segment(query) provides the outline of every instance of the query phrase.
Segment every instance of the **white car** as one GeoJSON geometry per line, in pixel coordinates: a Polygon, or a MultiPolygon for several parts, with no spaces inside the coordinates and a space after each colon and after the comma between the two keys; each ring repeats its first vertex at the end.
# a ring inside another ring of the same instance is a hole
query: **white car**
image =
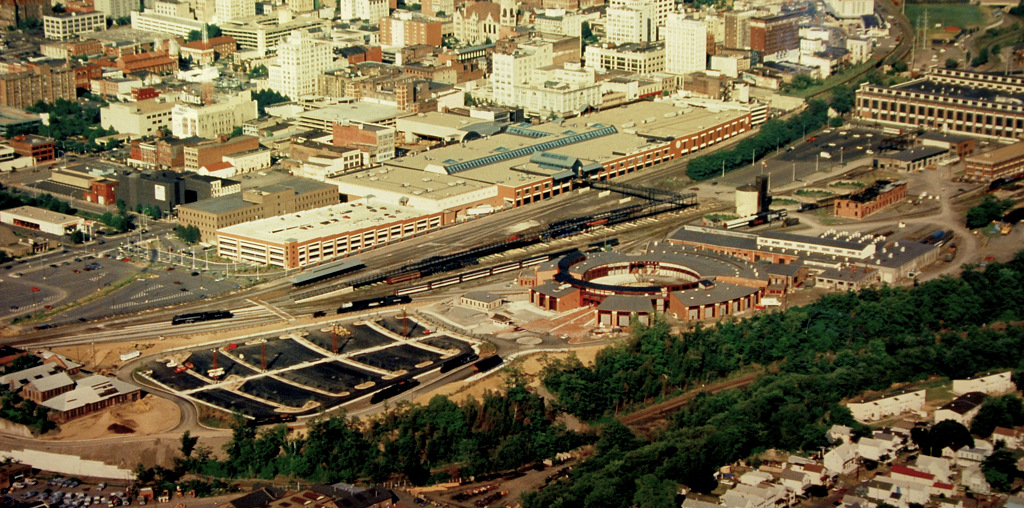
{"type": "Polygon", "coordinates": [[[831,158],[831,156],[828,152],[823,151],[818,155],[822,158],[829,159],[831,158]]]}
{"type": "Polygon", "coordinates": [[[864,152],[868,155],[873,155],[875,152],[872,150],[869,149],[864,152]]]}

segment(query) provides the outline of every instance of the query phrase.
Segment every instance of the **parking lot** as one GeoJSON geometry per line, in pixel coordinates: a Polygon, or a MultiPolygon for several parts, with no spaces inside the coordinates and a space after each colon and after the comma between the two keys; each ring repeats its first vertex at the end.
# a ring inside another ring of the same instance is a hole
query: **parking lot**
{"type": "Polygon", "coordinates": [[[68,302],[84,298],[138,271],[139,268],[130,264],[90,254],[80,257],[72,257],[62,260],[57,259],[29,262],[10,262],[4,265],[0,277],[3,281],[4,290],[0,292],[0,317],[14,317],[49,310],[68,302]]]}
{"type": "Polygon", "coordinates": [[[94,486],[80,484],[78,480],[55,477],[48,480],[28,479],[13,484],[10,491],[4,496],[16,505],[21,504],[29,505],[42,504],[55,508],[82,508],[92,506],[102,506],[107,507],[126,506],[140,503],[137,499],[132,499],[123,488],[108,487],[104,482],[94,486]]]}
{"type": "MultiPolygon", "coordinates": [[[[386,387],[400,379],[407,379],[438,368],[444,360],[461,353],[474,351],[473,345],[437,330],[427,335],[419,324],[418,333],[409,342],[396,340],[391,329],[402,324],[392,316],[383,322],[340,325],[336,328],[319,325],[294,331],[284,336],[255,337],[244,342],[225,342],[154,357],[146,363],[149,378],[182,395],[230,411],[256,417],[264,417],[285,412],[304,415],[339,406],[386,387]],[[337,340],[338,355],[331,353],[337,340]]],[[[405,325],[415,324],[410,318],[405,325]]]]}

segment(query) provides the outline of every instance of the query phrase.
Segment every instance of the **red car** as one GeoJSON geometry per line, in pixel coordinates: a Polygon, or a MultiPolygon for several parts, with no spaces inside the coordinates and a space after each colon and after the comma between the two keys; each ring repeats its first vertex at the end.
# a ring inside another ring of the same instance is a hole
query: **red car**
{"type": "Polygon", "coordinates": [[[122,261],[127,263],[132,261],[131,258],[126,258],[128,257],[124,258],[123,257],[122,261]]]}
{"type": "Polygon", "coordinates": [[[229,344],[225,347],[225,350],[233,350],[237,348],[238,346],[237,344],[233,343],[229,344]]]}
{"type": "Polygon", "coordinates": [[[808,138],[807,137],[806,142],[813,142],[817,140],[818,139],[817,136],[812,136],[808,138]]]}

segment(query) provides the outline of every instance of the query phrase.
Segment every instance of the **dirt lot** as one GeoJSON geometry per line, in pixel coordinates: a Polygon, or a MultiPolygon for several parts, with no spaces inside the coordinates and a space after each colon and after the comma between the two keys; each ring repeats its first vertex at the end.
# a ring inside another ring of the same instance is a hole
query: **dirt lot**
{"type": "MultiPolygon", "coordinates": [[[[471,396],[480,400],[486,391],[502,391],[505,385],[505,377],[499,374],[492,374],[471,384],[463,383],[451,384],[429,393],[421,395],[413,401],[417,403],[426,404],[434,395],[443,394],[457,402],[461,402],[471,396]]],[[[522,361],[521,366],[522,370],[531,380],[530,386],[538,387],[541,381],[536,377],[543,368],[542,358],[566,358],[568,353],[546,353],[526,356],[522,361]]],[[[593,363],[598,351],[606,346],[583,347],[573,351],[584,365],[593,363]]]]}
{"type": "Polygon", "coordinates": [[[167,431],[175,426],[180,418],[180,411],[175,403],[151,394],[133,403],[114,407],[61,425],[59,432],[42,435],[43,440],[85,440],[109,437],[120,434],[129,434],[135,436],[152,435],[167,431]]]}

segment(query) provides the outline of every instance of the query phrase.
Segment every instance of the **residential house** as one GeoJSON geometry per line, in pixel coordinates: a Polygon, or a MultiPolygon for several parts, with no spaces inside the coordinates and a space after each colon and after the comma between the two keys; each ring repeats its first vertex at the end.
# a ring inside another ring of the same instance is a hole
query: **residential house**
{"type": "Polygon", "coordinates": [[[727,508],[772,508],[785,503],[790,496],[787,490],[780,485],[762,484],[755,486],[741,484],[726,492],[721,498],[721,505],[727,508]]]}
{"type": "Polygon", "coordinates": [[[1011,429],[1003,427],[996,427],[990,439],[994,442],[1002,441],[1008,449],[1015,449],[1020,447],[1020,432],[1015,429],[1011,429]]]}
{"type": "Polygon", "coordinates": [[[824,455],[823,460],[824,465],[830,474],[837,475],[843,475],[852,473],[857,467],[856,458],[857,460],[857,445],[850,443],[844,443],[839,446],[831,450],[824,455]]]}
{"type": "MultiPolygon", "coordinates": [[[[966,491],[986,495],[991,494],[991,488],[981,468],[980,464],[971,464],[962,468],[960,472],[960,484],[966,491]]],[[[1024,508],[1024,503],[1021,503],[1021,508],[1024,508]]],[[[1009,501],[1006,506],[1010,507],[1009,501]]]]}
{"type": "Polygon", "coordinates": [[[994,374],[963,379],[954,380],[952,390],[953,394],[965,394],[971,392],[981,392],[990,395],[994,395],[1001,394],[1016,390],[1016,386],[1012,380],[1012,373],[1008,371],[994,374]]]}
{"type": "Polygon", "coordinates": [[[952,476],[951,467],[951,463],[947,458],[939,457],[933,457],[921,454],[916,460],[915,467],[917,470],[933,474],[936,481],[948,482],[952,476]]]}
{"type": "Polygon", "coordinates": [[[829,430],[827,436],[830,443],[844,442],[848,443],[852,442],[852,429],[849,427],[841,425],[833,425],[829,430]]]}
{"type": "Polygon", "coordinates": [[[828,472],[824,466],[820,464],[815,463],[813,464],[795,464],[791,467],[795,470],[802,471],[807,475],[811,485],[823,486],[828,482],[829,476],[828,472]]]}
{"type": "Polygon", "coordinates": [[[773,480],[773,476],[768,473],[760,471],[750,471],[739,477],[739,481],[741,484],[755,486],[764,483],[768,483],[773,480]]]}
{"type": "Polygon", "coordinates": [[[782,485],[793,492],[797,495],[803,494],[804,490],[811,485],[811,475],[804,472],[791,469],[787,469],[782,472],[779,477],[781,486],[782,485]]]}
{"type": "Polygon", "coordinates": [[[974,463],[981,464],[993,452],[990,450],[981,448],[969,447],[965,447],[957,450],[956,455],[957,464],[962,465],[970,463],[974,463]]]}
{"type": "Polygon", "coordinates": [[[846,405],[856,420],[863,422],[869,422],[879,420],[891,416],[913,411],[921,411],[924,407],[926,396],[926,390],[918,390],[913,392],[897,394],[892,396],[866,400],[861,402],[851,402],[846,405]]]}
{"type": "Polygon", "coordinates": [[[934,422],[936,423],[947,420],[952,420],[968,427],[973,418],[980,410],[981,404],[987,396],[984,392],[973,391],[964,394],[960,396],[936,410],[934,414],[934,422]]]}

